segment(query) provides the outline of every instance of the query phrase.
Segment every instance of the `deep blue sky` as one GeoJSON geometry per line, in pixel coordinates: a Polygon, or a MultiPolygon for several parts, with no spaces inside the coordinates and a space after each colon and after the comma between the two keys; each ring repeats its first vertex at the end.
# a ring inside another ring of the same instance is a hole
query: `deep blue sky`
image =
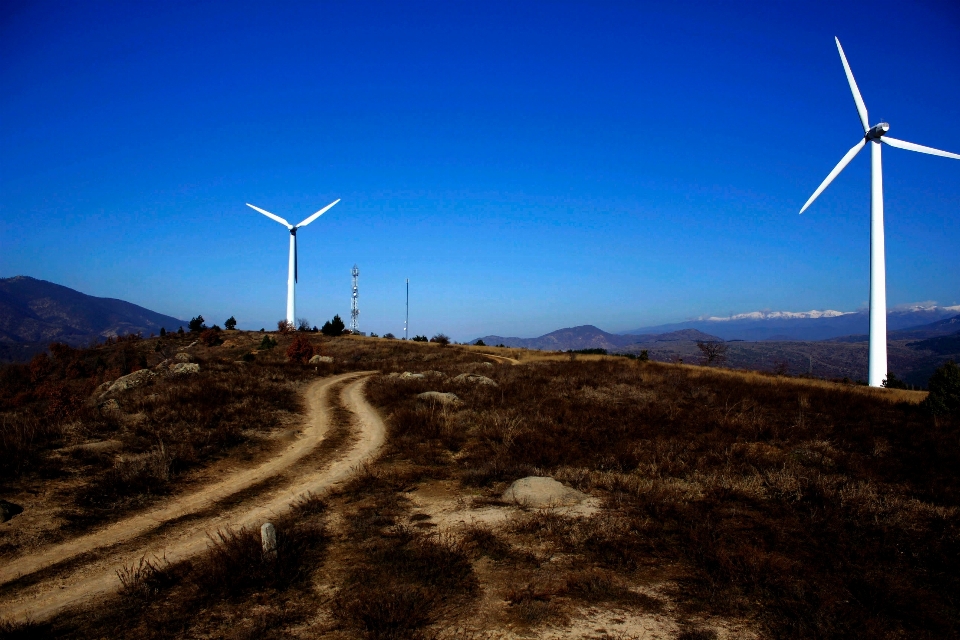
{"type": "MultiPolygon", "coordinates": [[[[36,3],[6,2],[0,13],[0,278],[22,273],[185,318],[201,313],[214,322],[234,314],[247,329],[273,325],[285,310],[287,231],[243,205],[248,201],[296,222],[339,196],[343,202],[300,233],[298,313],[314,322],[349,313],[350,267],[360,265],[362,330],[402,332],[405,277],[411,279],[411,331],[467,339],[486,334],[533,336],[564,326],[591,323],[613,332],[692,317],[759,310],[854,309],[866,305],[868,287],[869,153],[862,153],[804,216],[796,215],[805,199],[862,134],[832,37],[840,36],[874,122],[884,117],[899,138],[960,153],[960,4],[942,3],[561,3],[36,3]]],[[[960,303],[960,162],[884,148],[889,303],[960,303]]]]}

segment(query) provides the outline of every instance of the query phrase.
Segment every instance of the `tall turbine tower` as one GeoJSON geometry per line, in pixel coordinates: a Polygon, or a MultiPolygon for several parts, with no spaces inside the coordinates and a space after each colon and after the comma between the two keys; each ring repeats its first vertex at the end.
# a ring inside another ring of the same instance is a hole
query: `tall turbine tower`
{"type": "Polygon", "coordinates": [[[960,159],[960,155],[939,150],[892,138],[886,135],[890,127],[888,123],[882,122],[870,127],[867,110],[839,41],[835,38],[837,46],[865,135],[845,155],[808,200],[801,210],[801,215],[859,152],[867,143],[871,143],[871,205],[870,240],[869,348],[868,385],[876,387],[882,386],[887,377],[887,350],[883,205],[881,143],[898,148],[956,159],[960,159]]]}
{"type": "Polygon", "coordinates": [[[359,269],[355,263],[352,270],[352,290],[351,313],[351,333],[355,334],[359,334],[359,326],[358,319],[359,315],[358,302],[358,283],[359,269]]]}
{"type": "Polygon", "coordinates": [[[287,227],[290,232],[290,246],[289,251],[286,320],[295,326],[296,321],[295,308],[295,285],[297,281],[297,247],[296,234],[298,229],[306,226],[315,220],[328,210],[338,203],[341,199],[338,199],[310,216],[297,225],[292,225],[284,219],[276,215],[248,203],[247,206],[280,223],[287,227]]]}

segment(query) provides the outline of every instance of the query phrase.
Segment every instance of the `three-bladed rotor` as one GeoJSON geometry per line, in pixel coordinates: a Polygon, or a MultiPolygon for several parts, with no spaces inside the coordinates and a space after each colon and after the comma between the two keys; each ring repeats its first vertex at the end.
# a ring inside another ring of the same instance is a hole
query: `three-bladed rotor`
{"type": "Polygon", "coordinates": [[[288,280],[287,322],[296,323],[295,310],[295,285],[298,280],[297,242],[296,238],[297,230],[310,224],[341,200],[338,199],[311,215],[296,225],[292,225],[285,219],[272,213],[248,203],[247,206],[288,228],[290,234],[289,268],[288,280]]]}

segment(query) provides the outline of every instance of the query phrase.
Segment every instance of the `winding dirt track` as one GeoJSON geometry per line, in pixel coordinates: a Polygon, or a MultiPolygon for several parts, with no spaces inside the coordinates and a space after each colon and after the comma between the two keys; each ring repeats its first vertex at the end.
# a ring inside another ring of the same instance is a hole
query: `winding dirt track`
{"type": "Polygon", "coordinates": [[[0,619],[11,621],[42,621],[69,607],[115,592],[119,584],[115,570],[136,563],[144,556],[174,563],[206,550],[210,536],[219,530],[258,526],[310,495],[319,495],[350,476],[359,464],[374,454],[384,442],[385,428],[381,418],[363,397],[363,387],[370,372],[344,374],[317,381],[307,388],[308,413],[305,426],[299,438],[278,455],[255,468],[232,474],[222,480],[146,513],[122,520],[97,531],[17,559],[0,567],[0,586],[72,560],[70,568],[28,586],[5,588],[9,592],[0,601],[0,619]],[[316,449],[331,426],[325,399],[333,386],[345,381],[346,385],[341,394],[342,403],[354,416],[358,436],[348,451],[323,469],[299,469],[295,479],[244,504],[225,508],[213,515],[191,519],[169,525],[169,530],[157,531],[165,524],[211,508],[217,503],[292,468],[296,463],[316,449]]]}
{"type": "Polygon", "coordinates": [[[519,360],[503,356],[487,353],[481,353],[480,355],[490,358],[495,362],[502,364],[517,365],[521,364],[519,360]]]}

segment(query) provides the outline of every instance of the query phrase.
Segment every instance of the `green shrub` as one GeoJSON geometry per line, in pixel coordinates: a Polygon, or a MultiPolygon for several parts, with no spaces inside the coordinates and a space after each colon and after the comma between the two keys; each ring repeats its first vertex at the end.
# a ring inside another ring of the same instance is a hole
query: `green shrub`
{"type": "Polygon", "coordinates": [[[928,384],[929,394],[922,404],[932,413],[942,415],[949,414],[960,415],[960,368],[953,361],[948,361],[938,368],[931,377],[928,384]]]}
{"type": "Polygon", "coordinates": [[[227,330],[235,330],[237,322],[233,315],[225,321],[224,325],[227,330]]]}

